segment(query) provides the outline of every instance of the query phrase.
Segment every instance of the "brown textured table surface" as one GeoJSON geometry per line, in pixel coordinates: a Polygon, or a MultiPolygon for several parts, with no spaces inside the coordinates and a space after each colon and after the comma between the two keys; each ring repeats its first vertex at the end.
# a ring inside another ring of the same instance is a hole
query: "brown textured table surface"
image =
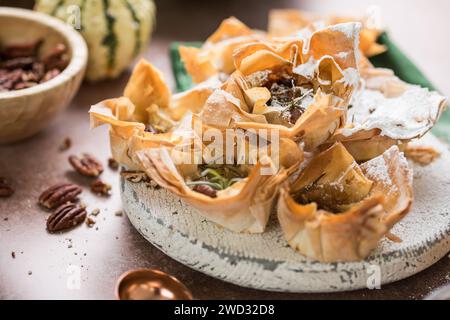
{"type": "MultiPolygon", "coordinates": [[[[118,174],[106,168],[102,178],[113,185],[113,196],[105,199],[93,196],[86,187],[81,200],[87,204],[89,211],[95,208],[102,209],[93,228],[83,225],[67,233],[51,235],[45,231],[45,222],[48,215],[37,206],[36,199],[44,188],[57,181],[75,181],[87,187],[89,181],[79,177],[73,173],[67,161],[68,155],[89,151],[105,162],[110,155],[106,127],[90,132],[87,112],[90,105],[103,99],[120,95],[129,75],[125,74],[119,79],[93,85],[85,84],[67,110],[43,132],[28,140],[12,145],[0,147],[0,175],[11,179],[16,190],[14,196],[8,199],[0,199],[0,299],[114,299],[114,285],[120,274],[130,269],[142,267],[160,269],[177,277],[189,287],[197,299],[334,299],[338,298],[353,299],[420,299],[436,288],[450,282],[450,259],[446,257],[428,269],[412,277],[393,284],[383,286],[381,290],[363,290],[351,292],[330,294],[293,294],[264,292],[240,287],[217,280],[190,269],[166,256],[141,237],[125,217],[116,216],[115,212],[121,208],[118,185],[118,174]],[[71,284],[72,266],[80,270],[81,282],[80,288],[73,288],[71,284]],[[61,152],[57,149],[65,137],[71,137],[73,145],[69,151],[61,152]]],[[[445,41],[450,24],[447,15],[450,10],[450,2],[434,0],[432,8],[429,1],[379,1],[386,23],[397,42],[417,62],[444,93],[450,93],[450,83],[447,79],[450,62],[446,58],[450,43],[445,41]]],[[[267,11],[273,4],[267,1],[224,1],[213,5],[200,1],[167,1],[158,1],[158,27],[148,51],[145,56],[164,71],[171,84],[170,65],[167,53],[169,43],[174,40],[196,40],[205,38],[222,19],[230,15],[235,15],[254,27],[265,28],[267,11]]],[[[319,11],[362,12],[367,5],[376,1],[311,1],[278,1],[276,7],[297,7],[319,11]]],[[[0,5],[11,5],[30,6],[31,1],[0,1],[0,5]]]]}

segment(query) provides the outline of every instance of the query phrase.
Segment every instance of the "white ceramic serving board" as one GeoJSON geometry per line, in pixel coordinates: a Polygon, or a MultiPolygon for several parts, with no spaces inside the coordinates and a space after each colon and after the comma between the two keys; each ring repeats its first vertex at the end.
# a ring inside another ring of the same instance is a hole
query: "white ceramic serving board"
{"type": "Polygon", "coordinates": [[[272,291],[301,292],[329,292],[353,290],[367,287],[367,283],[374,284],[378,273],[381,277],[381,285],[405,278],[417,273],[430,266],[450,251],[450,154],[447,146],[439,142],[435,137],[428,135],[419,144],[432,146],[442,153],[441,157],[429,166],[413,165],[415,200],[412,211],[391,231],[403,240],[400,244],[383,239],[369,258],[364,261],[349,263],[321,263],[304,257],[290,248],[284,238],[274,214],[265,233],[259,235],[243,234],[236,234],[206,220],[176,196],[161,188],[153,188],[144,182],[134,183],[123,179],[121,183],[123,206],[131,222],[146,239],[172,258],[194,269],[219,279],[242,286],[272,291]]]}

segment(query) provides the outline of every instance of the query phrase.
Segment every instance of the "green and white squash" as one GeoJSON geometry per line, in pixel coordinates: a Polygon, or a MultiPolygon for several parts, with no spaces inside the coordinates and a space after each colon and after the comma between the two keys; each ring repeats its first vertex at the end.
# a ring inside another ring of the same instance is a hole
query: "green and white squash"
{"type": "Polygon", "coordinates": [[[46,13],[66,21],[79,30],[85,39],[89,48],[89,58],[86,77],[89,81],[96,81],[104,79],[117,77],[131,64],[135,57],[145,49],[154,26],[155,16],[155,6],[153,0],[36,0],[35,10],[46,13]]]}

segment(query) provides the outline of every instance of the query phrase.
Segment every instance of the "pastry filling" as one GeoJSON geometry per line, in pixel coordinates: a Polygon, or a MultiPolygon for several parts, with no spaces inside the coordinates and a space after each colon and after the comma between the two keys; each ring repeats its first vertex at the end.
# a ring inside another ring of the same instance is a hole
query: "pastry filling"
{"type": "Polygon", "coordinates": [[[350,193],[354,187],[353,177],[349,177],[340,183],[332,182],[334,183],[315,183],[308,186],[295,195],[294,199],[300,204],[305,205],[315,202],[319,209],[338,214],[344,212],[357,203],[365,199],[368,194],[370,187],[363,186],[358,192],[350,193]]]}
{"type": "Polygon", "coordinates": [[[154,124],[146,124],[145,129],[145,131],[150,133],[157,134],[166,133],[169,129],[166,127],[160,125],[154,124]]]}
{"type": "Polygon", "coordinates": [[[198,168],[198,176],[189,179],[186,183],[193,190],[197,192],[202,193],[210,197],[215,198],[217,195],[217,191],[224,190],[230,187],[234,184],[242,180],[248,176],[248,167],[241,165],[200,165],[198,168]]]}
{"type": "Polygon", "coordinates": [[[289,127],[293,126],[305,111],[308,106],[313,100],[314,89],[308,84],[298,85],[294,78],[283,78],[274,82],[270,82],[265,85],[269,90],[271,94],[271,99],[267,102],[267,106],[276,110],[279,111],[279,119],[269,121],[273,123],[278,122],[289,127]]]}

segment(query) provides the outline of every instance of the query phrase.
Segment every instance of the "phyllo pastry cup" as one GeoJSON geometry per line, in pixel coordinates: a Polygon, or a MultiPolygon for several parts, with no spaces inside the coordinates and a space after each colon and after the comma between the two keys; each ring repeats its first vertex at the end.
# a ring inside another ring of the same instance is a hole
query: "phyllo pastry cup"
{"type": "Polygon", "coordinates": [[[221,84],[212,80],[204,83],[180,94],[172,94],[164,80],[160,71],[147,61],[141,60],[136,66],[124,91],[124,96],[117,98],[105,100],[91,107],[90,111],[91,127],[93,128],[105,124],[110,124],[110,140],[113,157],[121,164],[131,170],[141,170],[140,164],[135,157],[136,152],[141,149],[157,147],[161,145],[172,146],[180,139],[180,135],[174,134],[184,116],[193,112],[199,112],[211,93],[221,84]]]}
{"type": "Polygon", "coordinates": [[[201,83],[213,77],[218,77],[226,79],[227,75],[230,75],[235,69],[232,55],[234,50],[238,47],[246,43],[254,42],[264,38],[264,33],[260,31],[255,31],[251,29],[234,17],[230,17],[222,22],[219,27],[206,41],[201,48],[182,46],[179,47],[179,52],[187,73],[191,76],[194,83],[201,83]]]}
{"type": "Polygon", "coordinates": [[[381,154],[393,145],[398,145],[402,150],[411,139],[420,138],[432,129],[447,106],[446,98],[437,93],[416,85],[407,84],[396,77],[391,70],[369,67],[361,69],[361,75],[364,85],[352,98],[352,106],[348,111],[346,124],[343,128],[339,128],[329,142],[333,144],[336,140],[342,142],[358,162],[366,161],[381,154]]]}
{"type": "Polygon", "coordinates": [[[341,143],[337,143],[328,149],[312,158],[307,166],[290,186],[286,185],[281,189],[278,204],[278,218],[287,242],[303,255],[325,262],[348,261],[356,261],[366,258],[377,245],[380,239],[387,234],[392,227],[408,213],[413,200],[412,181],[412,173],[405,158],[395,145],[382,155],[359,166],[341,143]]]}
{"type": "Polygon", "coordinates": [[[294,9],[276,9],[270,11],[269,15],[268,30],[268,35],[272,37],[306,36],[311,33],[322,27],[348,22],[354,22],[359,21],[362,25],[359,41],[359,50],[367,57],[375,56],[386,51],[386,47],[376,42],[383,31],[379,26],[376,26],[377,21],[372,21],[370,16],[362,17],[353,17],[335,16],[331,15],[325,16],[317,15],[312,13],[294,9]]]}
{"type": "Polygon", "coordinates": [[[303,158],[301,150],[291,151],[296,145],[286,141],[289,145],[281,148],[287,151],[290,155],[281,155],[281,165],[289,164],[290,168],[276,166],[269,155],[264,155],[258,158],[256,164],[193,164],[193,159],[196,154],[195,143],[184,141],[177,146],[145,149],[138,152],[137,156],[142,167],[150,178],[158,184],[178,196],[195,209],[207,219],[235,232],[262,233],[265,229],[269,216],[273,209],[280,185],[287,179],[290,173],[296,169],[303,158]],[[189,148],[186,149],[186,144],[191,144],[189,148]]]}
{"type": "Polygon", "coordinates": [[[234,53],[234,59],[236,70],[221,87],[221,92],[211,95],[202,111],[202,120],[209,125],[224,127],[235,127],[245,129],[264,129],[278,131],[281,137],[305,141],[305,150],[312,150],[331,137],[336,130],[344,125],[347,107],[353,93],[359,84],[357,44],[360,25],[356,23],[345,23],[321,29],[312,34],[307,41],[298,38],[285,41],[257,42],[240,46],[234,53]]]}

